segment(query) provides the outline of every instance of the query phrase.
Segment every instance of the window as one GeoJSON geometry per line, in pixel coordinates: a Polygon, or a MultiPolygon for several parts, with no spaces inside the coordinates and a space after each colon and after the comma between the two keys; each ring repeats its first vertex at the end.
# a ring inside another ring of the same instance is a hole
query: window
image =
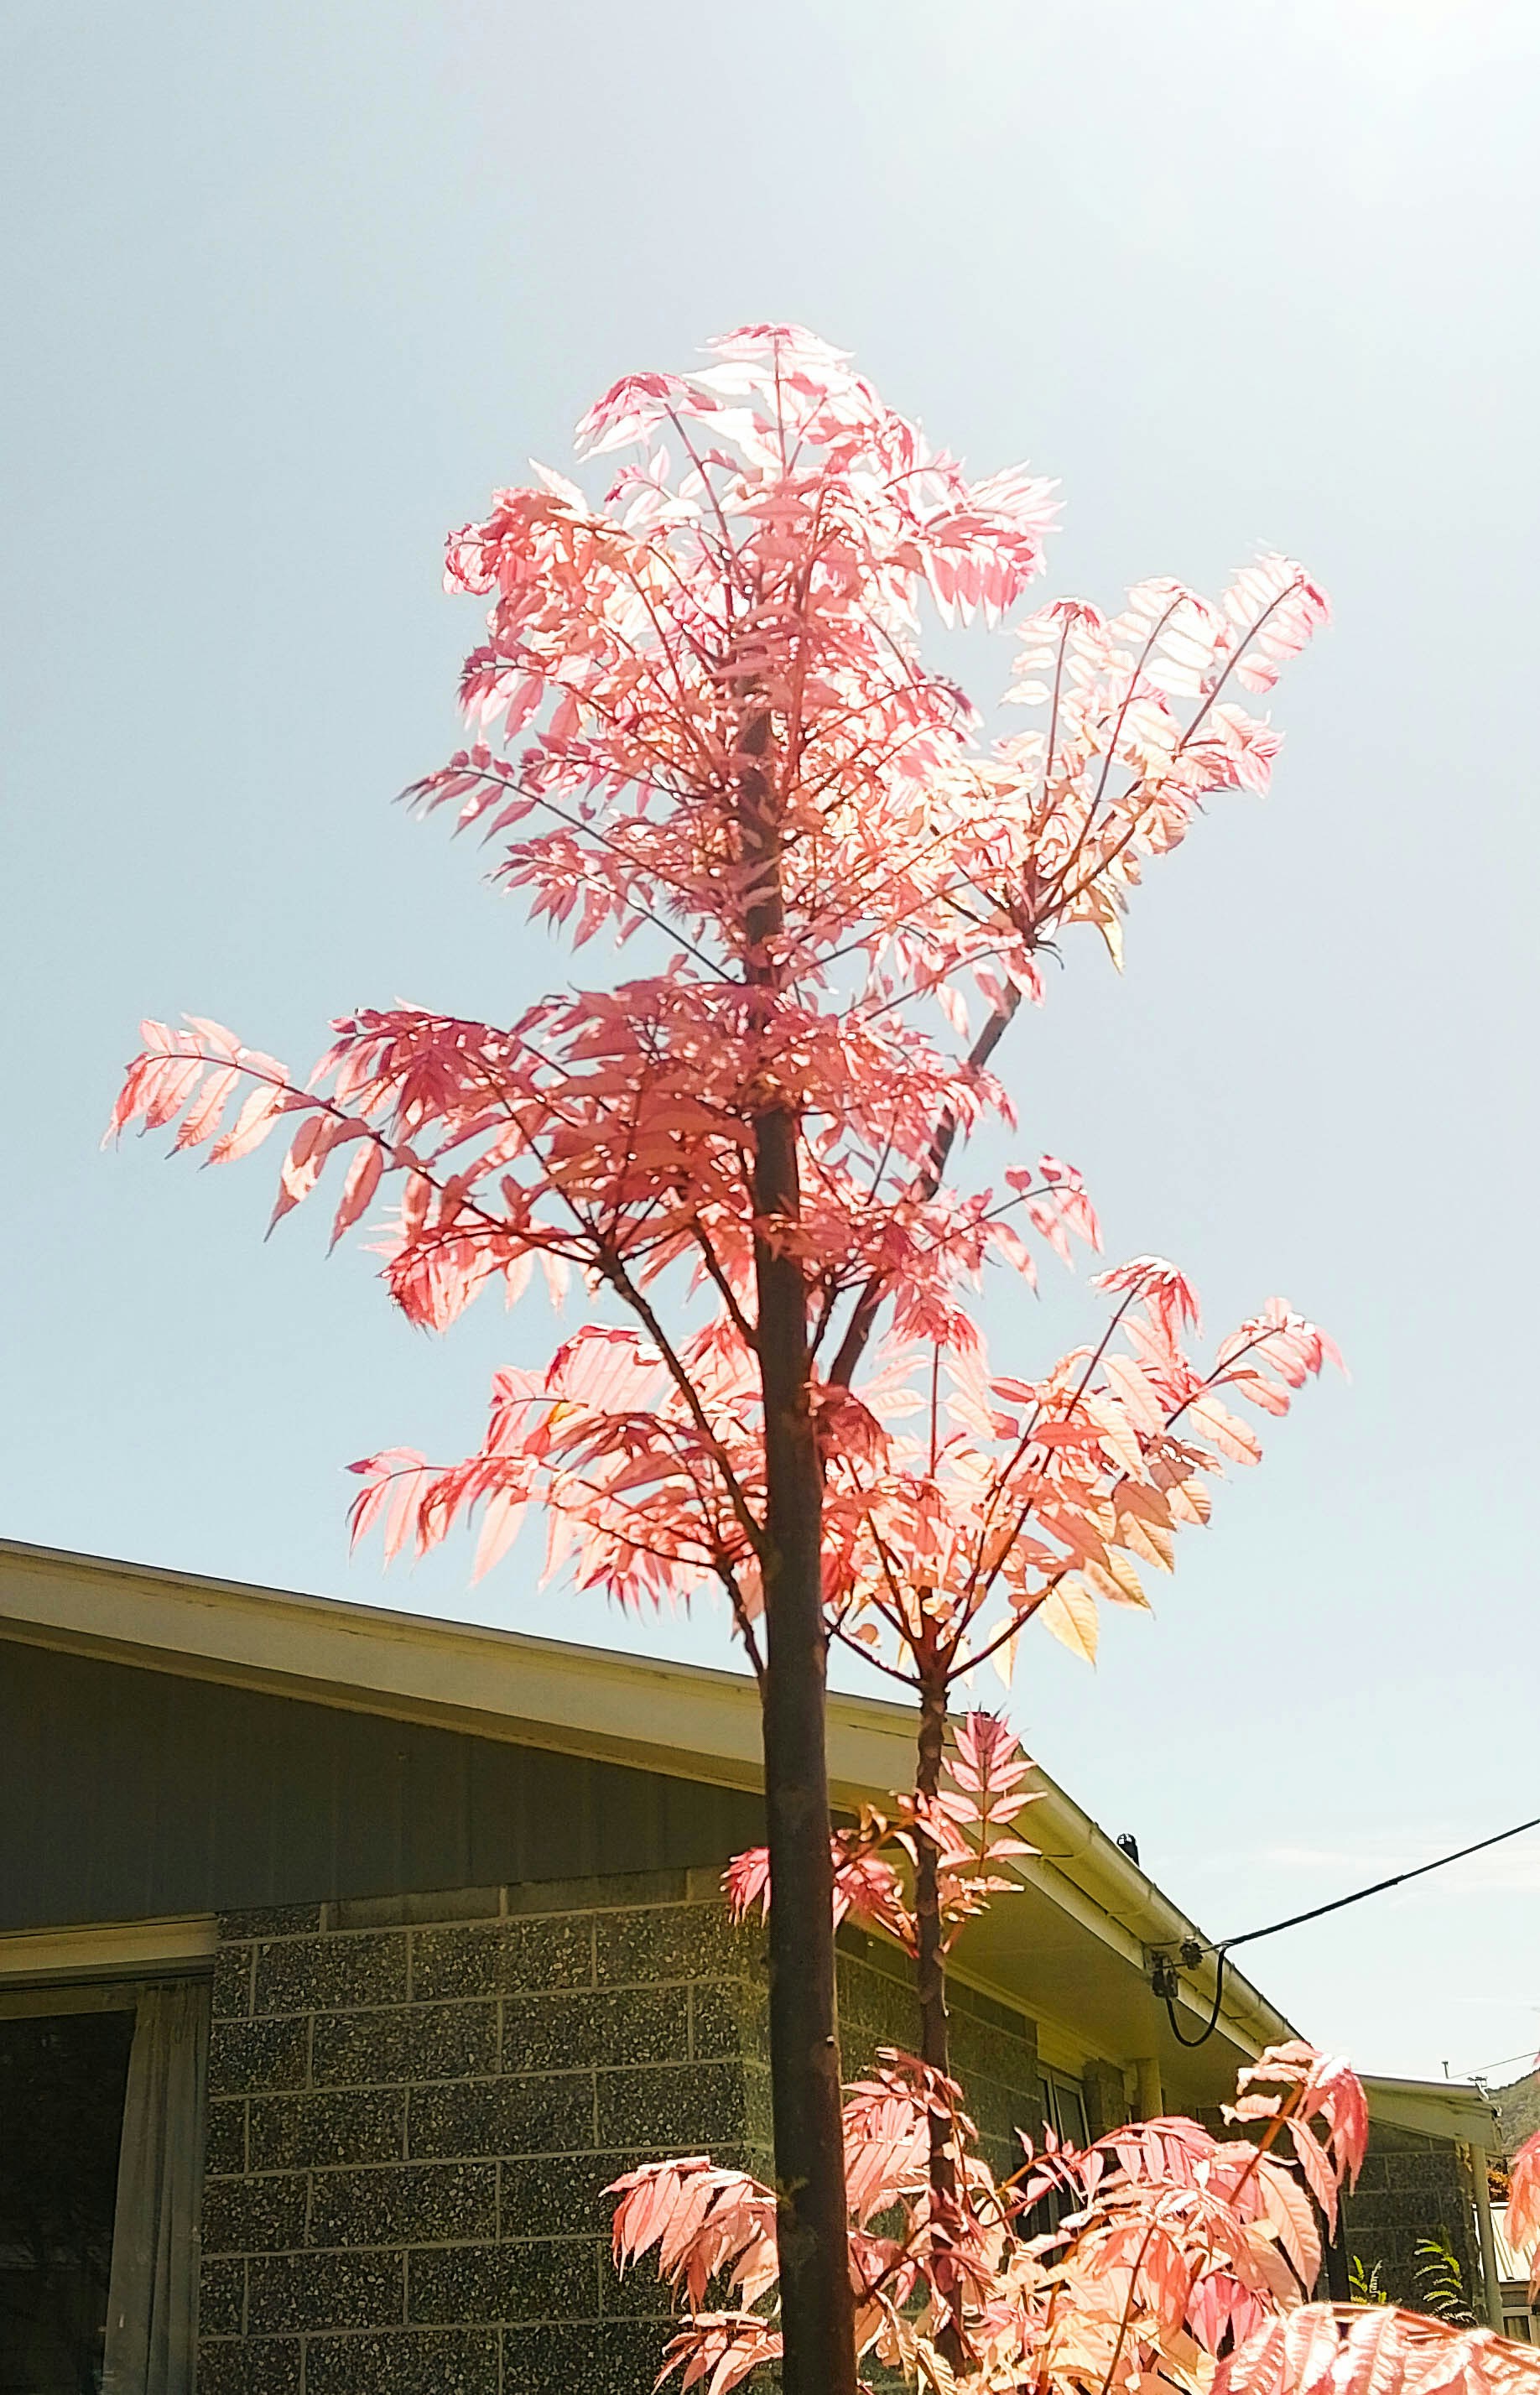
{"type": "MultiPolygon", "coordinates": [[[[1083,2089],[1078,2082],[1063,2074],[1049,2071],[1041,2075],[1038,2082],[1040,2119],[1031,2124],[1028,2132],[1040,2149],[1045,2129],[1051,2129],[1061,2143],[1082,2150],[1089,2141],[1083,2089]]],[[[1022,2223],[1022,2233],[1029,2237],[1043,2235],[1057,2227],[1064,2214],[1077,2207],[1070,2195],[1055,2191],[1035,2203],[1022,2223]]]]}
{"type": "Polygon", "coordinates": [[[191,2395],[193,2371],[209,1991],[203,1978],[166,1984],[63,1984],[0,1989],[0,2395],[191,2395]]]}
{"type": "Polygon", "coordinates": [[[1054,2071],[1040,2079],[1045,2124],[1053,2126],[1062,2143],[1083,2150],[1090,2143],[1083,2089],[1079,2082],[1054,2071]]]}
{"type": "Polygon", "coordinates": [[[0,2018],[0,2395],[92,2395],[101,2383],[114,2208],[126,2080],[136,2015],[128,2009],[0,2018]]]}

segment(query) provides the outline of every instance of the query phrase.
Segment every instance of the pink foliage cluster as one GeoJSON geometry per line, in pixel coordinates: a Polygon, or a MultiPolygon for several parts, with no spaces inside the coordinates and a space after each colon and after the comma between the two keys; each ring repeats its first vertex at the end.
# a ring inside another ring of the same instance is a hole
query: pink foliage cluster
{"type": "Polygon", "coordinates": [[[149,1025],[113,1114],[226,1161],[288,1130],[275,1220],[339,1171],[334,1239],[392,1195],[384,1237],[388,1291],[413,1322],[441,1330],[483,1290],[518,1294],[536,1264],[559,1291],[574,1273],[628,1323],[588,1322],[540,1374],[500,1374],[480,1446],[447,1467],[399,1448],[364,1460],[354,1527],[424,1548],[479,1514],[479,1570],[504,1553],[530,1502],[548,1511],[551,1563],[635,1606],[722,1589],[754,1656],[766,1502],[752,1267],[756,1237],[796,1252],[811,1303],[811,1393],[828,1481],[828,1598],[837,1632],[875,1653],[923,1584],[937,1624],[966,1628],[997,1597],[996,1647],[1031,1613],[1086,1649],[1099,1596],[1139,1603],[1139,1562],[1166,1566],[1174,1527],[1204,1515],[1204,1475],[1257,1449],[1220,1392],[1277,1410],[1326,1348],[1283,1307],[1245,1326],[1205,1372],[1182,1349],[1185,1284],[1149,1259],[1103,1278],[1119,1331],[1032,1383],[992,1378],[969,1304],[985,1267],[1033,1274],[1024,1229],[1060,1253],[1099,1235],[1079,1175],[1057,1158],[965,1188],[945,1169],[959,1139],[1011,1111],[989,1057],[1020,999],[1041,998],[1041,954],[1081,923],[1112,945],[1142,862],[1173,849],[1215,792],[1266,787],[1278,740],[1245,701],[1265,694],[1326,615],[1320,589],[1287,559],[1259,559],[1215,602],[1169,579],[1140,583],[1115,612],[1060,600],[1019,619],[1007,698],[1032,723],[991,741],[962,691],[920,658],[919,603],[998,624],[1020,605],[1056,513],[1048,484],[1020,468],[976,479],[884,402],[844,355],[796,327],[754,325],[726,338],[704,373],[628,377],[583,420],[584,457],[631,449],[599,500],[546,469],[450,539],[447,583],[490,604],[460,695],[475,737],[411,795],[494,843],[497,875],[579,945],[602,930],[648,951],[646,970],[618,986],[541,999],[504,1027],[407,1005],[349,1015],[306,1080],[206,1021],[149,1025]],[[757,1215],[751,1188],[755,1124],[778,1105],[797,1124],[799,1197],[795,1218],[757,1215]],[[947,1422],[913,1437],[941,1356],[947,1422]]]}
{"type": "MultiPolygon", "coordinates": [[[[966,1923],[986,1909],[994,1896],[1015,1891],[1020,1882],[1001,1874],[1000,1865],[1037,1851],[1012,1833],[1021,1811],[1036,1798],[1021,1786],[1033,1768],[1011,1728],[994,1715],[974,1712],[954,1724],[954,1745],[942,1755],[940,1787],[932,1799],[916,1791],[895,1797],[892,1815],[863,1806],[856,1826],[832,1833],[835,1918],[890,1935],[912,1957],[919,1952],[918,1926],[900,1864],[917,1867],[917,1840],[924,1837],[936,1850],[941,1952],[950,1952],[966,1923]]],[[[768,1849],[759,1846],[733,1857],[723,1882],[731,1918],[741,1924],[757,1908],[768,1918],[771,1893],[768,1849]]]]}
{"type": "Polygon", "coordinates": [[[1532,2261],[1531,2293],[1540,2295],[1540,2131],[1520,2146],[1511,2164],[1507,2218],[1508,2240],[1516,2250],[1530,2255],[1532,2261]]]}
{"type": "MultiPolygon", "coordinates": [[[[1338,2188],[1357,2174],[1368,2128],[1362,2089],[1348,2069],[1297,2044],[1270,2051],[1243,2079],[1230,2116],[1240,2134],[1219,2138],[1191,2121],[1169,2118],[1114,2132],[1081,2152],[1049,2139],[1004,2181],[982,2157],[955,2083],[896,2052],[849,2091],[845,2109],[851,2265],[862,2353],[935,2388],[1098,2389],[1126,2395],[1152,2384],[1208,2391],[1224,2355],[1231,2395],[1251,2385],[1239,2358],[1278,2320],[1308,2304],[1323,2258],[1310,2192],[1334,2220],[1338,2188]],[[941,2200],[932,2184],[930,2123],[942,2116],[957,2163],[955,2194],[941,2200]],[[943,2314],[961,2344],[948,2362],[936,2338],[943,2314]]],[[[665,2370],[721,2395],[776,2355],[774,2201],[752,2178],[694,2160],[652,2163],[618,2180],[613,2248],[622,2267],[650,2256],[691,2315],[672,2344],[665,2370]]]]}
{"type": "Polygon", "coordinates": [[[1316,2305],[1296,2309],[1256,2333],[1216,2374],[1213,2395],[1376,2395],[1393,2388],[1397,2395],[1533,2395],[1540,2387],[1540,2354],[1485,2328],[1461,2327],[1398,2307],[1316,2305]]]}
{"type": "MultiPolygon", "coordinates": [[[[1339,2190],[1354,2181],[1369,2127],[1362,2089],[1347,2066],[1298,2044],[1270,2050],[1241,2076],[1228,2138],[1186,2119],[1166,2118],[1112,2132],[1081,2152],[1048,2139],[1002,2181],[979,2153],[958,2087],[896,2052],[850,2091],[845,2111],[852,2274],[862,2354],[940,2395],[1145,2395],[1172,2388],[1201,2395],[1540,2395],[1540,2354],[1479,2328],[1455,2326],[1389,2306],[1335,2305],[1313,2300],[1323,2259],[1316,2208],[1335,2226],[1339,2190]],[[931,2182],[929,2122],[942,2114],[959,2163],[956,2200],[941,2208],[931,2182]],[[963,2352],[950,2361],[936,2342],[939,2322],[961,2319],[963,2352]]],[[[648,2259],[682,2299],[688,2319],[672,2342],[662,2375],[722,2395],[778,2355],[774,2198],[750,2177],[696,2159],[651,2164],[616,2181],[613,2245],[622,2268],[648,2259]]],[[[1519,2243],[1540,2246],[1540,2137],[1516,2160],[1508,2225],[1519,2243]]]]}

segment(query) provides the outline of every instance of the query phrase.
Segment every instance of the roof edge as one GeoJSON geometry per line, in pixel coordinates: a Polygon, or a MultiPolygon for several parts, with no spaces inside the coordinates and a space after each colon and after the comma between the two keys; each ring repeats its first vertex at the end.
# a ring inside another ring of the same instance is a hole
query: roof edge
{"type": "Polygon", "coordinates": [[[1481,2089],[1473,2083],[1420,2080],[1360,2073],[1373,2119],[1389,2125],[1441,2138],[1454,2138],[1496,2154],[1503,2150],[1495,2110],[1481,2089]]]}
{"type": "MultiPolygon", "coordinates": [[[[612,1652],[573,1642],[0,1539],[0,1636],[155,1670],[612,1762],[747,1791],[762,1785],[758,1695],[747,1673],[612,1652]]],[[[1202,1931],[1043,1769],[1029,1830],[1038,1853],[1020,1872],[1129,1965],[1143,1972],[1152,1951],[1204,1938],[1202,1931]]],[[[913,1780],[914,1709],[890,1700],[833,1692],[828,1700],[830,1789],[836,1804],[852,1807],[913,1780]]],[[[1236,2046],[1252,2053],[1294,2033],[1288,2021],[1241,1974],[1231,1972],[1218,2027],[1236,2046]]]]}

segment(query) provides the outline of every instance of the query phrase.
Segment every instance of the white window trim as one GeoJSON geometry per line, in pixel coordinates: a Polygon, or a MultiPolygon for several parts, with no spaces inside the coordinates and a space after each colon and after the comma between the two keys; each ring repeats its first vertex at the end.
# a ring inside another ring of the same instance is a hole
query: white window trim
{"type": "Polygon", "coordinates": [[[217,1937],[212,1913],[121,1923],[0,1933],[0,1989],[52,1981],[153,1977],[211,1968],[217,1937]]]}

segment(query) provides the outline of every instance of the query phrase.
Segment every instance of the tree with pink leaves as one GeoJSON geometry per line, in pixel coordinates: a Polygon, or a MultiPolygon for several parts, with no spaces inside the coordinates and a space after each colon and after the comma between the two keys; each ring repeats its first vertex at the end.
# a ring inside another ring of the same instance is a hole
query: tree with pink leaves
{"type": "Polygon", "coordinates": [[[856,2351],[834,1984],[834,1886],[823,1714],[828,1647],[839,1640],[918,1688],[927,1714],[914,1830],[923,1971],[937,1965],[946,1692],[961,1670],[1012,1645],[1031,1619],[1087,1650],[1099,1601],[1142,1604],[1141,1570],[1168,1568],[1176,1528],[1204,1519],[1213,1472],[1257,1451],[1233,1399],[1276,1413],[1330,1351],[1309,1323],[1274,1303],[1199,1364],[1190,1286],[1155,1258],[1099,1277],[1110,1317],[1087,1345],[1032,1378],[993,1370],[974,1315],[985,1269],[1032,1278],[1033,1239],[1062,1254],[1098,1233],[1079,1176],[1050,1154],[988,1184],[959,1173],[971,1133],[1015,1121],[994,1059],[1020,1005],[1043,999],[1042,959],[1085,925],[1117,957],[1129,893],[1219,792],[1267,789],[1279,739],[1253,707],[1326,616],[1322,591],[1288,559],[1262,556],[1213,602],[1171,580],[1139,583],[1113,615],[1069,599],[1021,613],[1055,511],[1047,484],[1020,468],[976,479],[884,403],[844,356],[796,327],[749,325],[718,343],[704,373],[629,377],[579,427],[583,457],[626,454],[600,498],[545,468],[449,541],[448,586],[488,602],[487,629],[461,681],[471,740],[412,795],[493,843],[495,878],[578,948],[602,934],[638,959],[633,975],[546,997],[503,1025],[404,1006],[348,1015],[306,1080],[204,1020],[147,1027],[114,1114],[226,1161],[286,1131],[276,1217],[339,1171],[335,1238],[388,1197],[386,1286],[409,1320],[441,1331],[482,1291],[580,1280],[588,1310],[543,1370],[501,1372],[476,1450],[441,1467],[404,1447],[363,1461],[354,1528],[426,1548],[474,1515],[479,1571],[503,1555],[532,1503],[547,1514],[549,1565],[633,1608],[721,1594],[763,1700],[779,2315],[786,2395],[850,2395],[856,2351]],[[919,612],[927,594],[945,621],[1016,622],[1007,698],[1027,727],[990,739],[962,690],[921,660],[919,612]]]}

